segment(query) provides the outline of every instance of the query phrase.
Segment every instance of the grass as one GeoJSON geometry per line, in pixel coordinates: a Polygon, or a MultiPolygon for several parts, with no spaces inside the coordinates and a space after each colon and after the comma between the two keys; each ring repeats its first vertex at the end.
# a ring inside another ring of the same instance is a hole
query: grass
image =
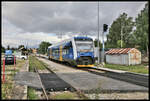
{"type": "MultiPolygon", "coordinates": [[[[11,75],[5,75],[5,81],[3,84],[1,80],[1,84],[2,83],[1,87],[2,95],[2,99],[10,99],[11,98],[11,94],[13,87],[13,81],[12,83],[13,79],[13,74],[11,75]]],[[[2,76],[1,79],[2,81],[2,76]]]]}
{"type": "Polygon", "coordinates": [[[148,74],[149,72],[148,68],[144,67],[146,66],[142,64],[138,65],[133,65],[129,66],[114,64],[105,64],[105,66],[103,67],[113,69],[126,71],[133,72],[137,73],[148,74]]]}
{"type": "Polygon", "coordinates": [[[1,95],[2,99],[10,99],[11,93],[10,92],[12,91],[13,85],[8,83],[4,84],[2,84],[1,87],[2,87],[1,92],[2,90],[2,97],[1,95]]]}
{"type": "Polygon", "coordinates": [[[37,92],[32,88],[28,87],[28,92],[27,96],[29,100],[32,100],[39,99],[38,95],[34,93],[37,92]]]}
{"type": "Polygon", "coordinates": [[[34,56],[29,56],[29,71],[33,72],[34,71],[34,67],[35,67],[40,70],[42,70],[47,69],[45,67],[46,65],[40,61],[34,56]]]}
{"type": "Polygon", "coordinates": [[[69,92],[64,92],[64,93],[52,95],[51,98],[52,99],[68,99],[66,100],[71,99],[79,99],[76,94],[69,92]]]}
{"type": "MultiPolygon", "coordinates": [[[[12,90],[14,86],[13,85],[13,78],[15,73],[18,72],[21,67],[25,64],[25,60],[18,60],[17,58],[16,65],[16,69],[14,72],[14,65],[5,65],[5,72],[10,72],[10,75],[5,75],[5,82],[4,83],[0,82],[2,83],[1,88],[2,93],[1,93],[2,95],[2,99],[11,99],[12,94],[12,90]]],[[[1,73],[3,70],[3,65],[1,65],[1,71],[2,69],[1,73]]],[[[2,77],[1,75],[1,79],[2,81],[2,77]]]]}
{"type": "MultiPolygon", "coordinates": [[[[34,56],[29,56],[29,70],[30,72],[34,72],[34,68],[36,67],[36,68],[41,70],[45,69],[45,65],[34,56]]],[[[34,100],[39,99],[38,95],[36,94],[36,90],[30,87],[28,87],[28,91],[27,95],[29,100],[34,100]]]]}

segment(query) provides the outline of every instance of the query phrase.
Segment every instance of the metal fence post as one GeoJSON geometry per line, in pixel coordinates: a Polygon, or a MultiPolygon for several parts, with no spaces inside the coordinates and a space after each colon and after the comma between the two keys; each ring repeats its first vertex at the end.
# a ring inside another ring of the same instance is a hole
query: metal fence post
{"type": "Polygon", "coordinates": [[[3,59],[3,84],[5,81],[5,59],[3,59]]]}
{"type": "Polygon", "coordinates": [[[14,57],[14,71],[16,66],[15,61],[15,55],[14,57]]]}

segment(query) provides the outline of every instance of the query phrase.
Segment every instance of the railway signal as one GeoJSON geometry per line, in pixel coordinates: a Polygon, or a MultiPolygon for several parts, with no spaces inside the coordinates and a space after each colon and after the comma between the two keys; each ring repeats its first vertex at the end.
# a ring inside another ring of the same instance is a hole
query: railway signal
{"type": "Polygon", "coordinates": [[[105,55],[104,50],[104,32],[106,32],[108,28],[108,25],[107,24],[103,24],[103,32],[102,36],[103,40],[101,41],[103,41],[103,45],[102,56],[102,61],[101,61],[104,66],[104,53],[105,55]]]}
{"type": "Polygon", "coordinates": [[[108,25],[107,24],[103,24],[103,32],[106,32],[108,28],[108,25]]]}

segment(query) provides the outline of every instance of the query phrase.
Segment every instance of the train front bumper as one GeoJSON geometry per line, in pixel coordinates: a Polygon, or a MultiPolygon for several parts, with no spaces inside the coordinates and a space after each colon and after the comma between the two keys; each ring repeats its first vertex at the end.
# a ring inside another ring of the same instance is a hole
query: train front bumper
{"type": "Polygon", "coordinates": [[[94,67],[94,65],[77,65],[77,67],[94,67]]]}

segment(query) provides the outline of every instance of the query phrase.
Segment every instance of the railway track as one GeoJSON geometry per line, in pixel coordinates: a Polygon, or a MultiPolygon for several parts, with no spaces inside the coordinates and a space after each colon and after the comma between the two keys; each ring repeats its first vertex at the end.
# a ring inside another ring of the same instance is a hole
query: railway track
{"type": "MultiPolygon", "coordinates": [[[[44,86],[40,76],[40,73],[39,73],[37,68],[35,67],[34,66],[34,70],[37,74],[38,72],[38,78],[39,78],[42,89],[43,92],[45,96],[46,100],[50,100],[49,99],[48,95],[52,92],[49,91],[46,91],[46,88],[44,86]]],[[[71,91],[69,92],[75,92],[76,94],[76,96],[77,94],[79,98],[89,99],[88,98],[88,97],[84,95],[84,93],[80,90],[76,89],[75,87],[71,86],[71,89],[67,89],[71,91]]],[[[55,72],[53,72],[49,67],[48,69],[46,65],[45,67],[50,73],[54,73],[55,74],[55,72]]],[[[52,88],[51,91],[53,91],[54,92],[52,88]]],[[[43,65],[45,65],[44,63],[43,65]]],[[[65,87],[64,89],[66,89],[65,87]]],[[[69,83],[69,85],[70,85],[70,84],[69,83]]]]}
{"type": "Polygon", "coordinates": [[[48,96],[45,89],[43,85],[38,71],[36,67],[34,67],[35,72],[38,73],[38,77],[40,81],[41,86],[44,93],[46,99],[48,100],[48,96]]]}
{"type": "MultiPolygon", "coordinates": [[[[84,94],[81,90],[77,89],[71,85],[72,88],[71,91],[75,91],[75,92],[78,96],[79,98],[83,98],[87,99],[88,97],[84,95],[84,94]]],[[[52,73],[57,74],[51,70],[51,69],[46,66],[45,67],[46,69],[52,73]]],[[[45,65],[44,63],[43,65],[45,65]]]]}
{"type": "MultiPolygon", "coordinates": [[[[94,74],[107,77],[123,81],[138,85],[143,86],[148,88],[149,86],[148,82],[149,76],[136,74],[137,73],[132,73],[128,72],[122,73],[114,72],[102,69],[96,68],[82,68],[80,69],[94,74]],[[101,73],[104,72],[106,73],[101,73]]],[[[76,69],[76,68],[72,66],[68,66],[74,69],[76,69]]],[[[67,66],[69,65],[63,64],[61,64],[67,66]]],[[[43,57],[41,58],[48,59],[44,57],[43,57]]]]}

